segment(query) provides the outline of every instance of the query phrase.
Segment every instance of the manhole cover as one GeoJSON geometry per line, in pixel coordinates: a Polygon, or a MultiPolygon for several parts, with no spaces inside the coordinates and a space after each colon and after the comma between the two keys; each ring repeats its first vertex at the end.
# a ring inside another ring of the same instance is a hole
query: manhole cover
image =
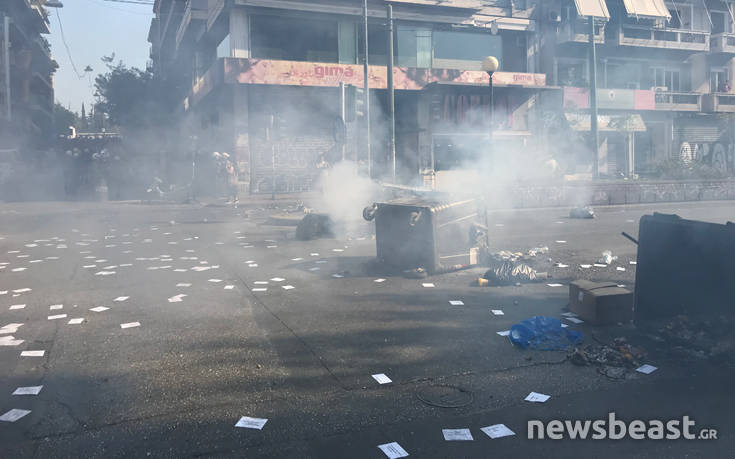
{"type": "Polygon", "coordinates": [[[432,406],[447,408],[459,408],[469,405],[473,400],[473,394],[467,390],[459,387],[448,385],[433,385],[421,389],[416,392],[417,397],[425,404],[432,406]]]}

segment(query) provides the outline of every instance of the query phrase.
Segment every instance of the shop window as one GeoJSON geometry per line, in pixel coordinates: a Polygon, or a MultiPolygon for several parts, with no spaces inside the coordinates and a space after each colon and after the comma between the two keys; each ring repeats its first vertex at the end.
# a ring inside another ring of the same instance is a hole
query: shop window
{"type": "Polygon", "coordinates": [[[300,61],[337,63],[339,59],[338,21],[327,21],[297,18],[261,15],[251,17],[251,33],[253,57],[258,58],[300,61]]]}

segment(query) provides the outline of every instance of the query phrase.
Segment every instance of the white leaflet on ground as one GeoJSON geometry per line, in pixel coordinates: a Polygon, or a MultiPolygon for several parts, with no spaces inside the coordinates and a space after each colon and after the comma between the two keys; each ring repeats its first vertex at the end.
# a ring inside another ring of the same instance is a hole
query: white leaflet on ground
{"type": "Polygon", "coordinates": [[[489,426],[481,428],[480,430],[493,439],[502,438],[502,437],[511,436],[515,435],[515,433],[503,424],[497,424],[495,425],[489,426]]]}
{"type": "Polygon", "coordinates": [[[73,318],[75,319],[70,319],[67,323],[67,324],[74,325],[82,324],[83,323],[85,319],[83,318],[73,318]]]}
{"type": "Polygon", "coordinates": [[[120,324],[120,327],[123,329],[138,327],[141,325],[139,322],[129,322],[131,323],[126,323],[120,324]]]}
{"type": "Polygon", "coordinates": [[[645,374],[649,374],[657,370],[658,368],[654,366],[647,364],[645,364],[640,367],[636,369],[636,371],[645,374]]]}
{"type": "Polygon", "coordinates": [[[450,305],[455,306],[462,306],[464,305],[463,301],[459,300],[450,300],[449,303],[450,305]]]}
{"type": "Polygon", "coordinates": [[[442,431],[445,441],[472,441],[473,439],[471,434],[470,429],[464,428],[466,429],[442,429],[442,431]]]}
{"type": "Polygon", "coordinates": [[[380,384],[387,384],[392,382],[392,381],[387,375],[383,374],[373,374],[372,377],[374,379],[380,384]]]}
{"type": "Polygon", "coordinates": [[[409,454],[396,442],[395,442],[380,445],[377,447],[390,459],[396,459],[409,456],[409,454]]]}
{"type": "Polygon", "coordinates": [[[432,283],[422,283],[422,287],[427,288],[433,288],[436,286],[432,283]]]}
{"type": "Polygon", "coordinates": [[[0,421],[7,422],[15,422],[25,416],[31,412],[30,410],[18,409],[12,409],[0,416],[0,421]]]}
{"type": "Polygon", "coordinates": [[[492,314],[495,315],[504,315],[504,312],[502,310],[492,309],[491,310],[492,314]]]}
{"type": "Polygon", "coordinates": [[[39,386],[35,386],[19,387],[11,394],[14,395],[38,395],[42,389],[43,385],[39,386]]]}
{"type": "Polygon", "coordinates": [[[538,403],[545,403],[550,397],[549,395],[541,394],[542,393],[531,392],[524,400],[526,401],[538,403]]]}
{"type": "Polygon", "coordinates": [[[45,350],[25,350],[27,351],[22,351],[20,355],[23,357],[43,357],[45,354],[45,350]]]}
{"type": "Polygon", "coordinates": [[[506,331],[502,331],[496,332],[499,336],[508,336],[510,334],[510,330],[504,330],[506,331]]]}
{"type": "Polygon", "coordinates": [[[264,426],[267,423],[268,419],[256,418],[246,416],[242,416],[235,425],[235,426],[239,428],[245,428],[261,430],[264,426]]]}
{"type": "Polygon", "coordinates": [[[97,307],[89,309],[94,312],[102,312],[108,310],[109,308],[103,306],[99,306],[97,307]]]}

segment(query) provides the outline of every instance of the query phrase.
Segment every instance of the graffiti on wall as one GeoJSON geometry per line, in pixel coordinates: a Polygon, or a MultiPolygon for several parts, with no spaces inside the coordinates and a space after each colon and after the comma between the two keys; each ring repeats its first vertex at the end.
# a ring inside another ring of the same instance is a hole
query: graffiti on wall
{"type": "Polygon", "coordinates": [[[708,165],[725,174],[735,174],[735,143],[716,142],[712,143],[682,141],[679,146],[678,158],[686,164],[697,162],[708,165]]]}

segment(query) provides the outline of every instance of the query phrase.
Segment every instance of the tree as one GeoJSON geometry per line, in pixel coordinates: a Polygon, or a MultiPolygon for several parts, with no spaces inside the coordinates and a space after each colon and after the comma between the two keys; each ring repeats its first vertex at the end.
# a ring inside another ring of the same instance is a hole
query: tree
{"type": "Polygon", "coordinates": [[[106,113],[112,125],[128,128],[153,127],[168,124],[170,120],[170,109],[173,105],[173,94],[169,87],[149,70],[143,70],[133,67],[128,67],[121,61],[114,65],[114,54],[101,58],[108,70],[106,73],[98,75],[95,80],[97,102],[96,109],[106,113]]]}
{"type": "Polygon", "coordinates": [[[78,127],[79,121],[77,114],[69,110],[59,103],[55,103],[53,116],[54,124],[54,132],[56,136],[63,135],[69,135],[69,126],[78,127]]]}

